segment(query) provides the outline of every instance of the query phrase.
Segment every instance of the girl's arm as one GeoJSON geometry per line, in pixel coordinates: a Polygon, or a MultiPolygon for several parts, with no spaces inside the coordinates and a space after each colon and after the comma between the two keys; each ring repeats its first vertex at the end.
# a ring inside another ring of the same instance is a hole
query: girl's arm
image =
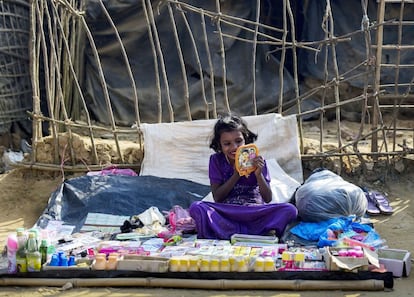
{"type": "Polygon", "coordinates": [[[211,188],[213,196],[215,202],[223,202],[240,178],[240,177],[239,173],[235,170],[232,176],[223,184],[211,184],[211,188]]]}
{"type": "Polygon", "coordinates": [[[262,169],[265,165],[264,159],[260,156],[259,156],[254,159],[254,163],[256,167],[256,169],[254,173],[256,177],[258,183],[259,189],[259,191],[264,201],[267,203],[271,202],[272,198],[272,192],[270,186],[265,179],[262,173],[262,169]]]}

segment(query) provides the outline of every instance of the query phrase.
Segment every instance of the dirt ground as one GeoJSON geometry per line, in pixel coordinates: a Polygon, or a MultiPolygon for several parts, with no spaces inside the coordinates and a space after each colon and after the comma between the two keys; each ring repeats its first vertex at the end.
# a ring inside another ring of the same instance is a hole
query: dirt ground
{"type": "MultiPolygon", "coordinates": [[[[219,290],[170,289],[130,287],[126,288],[112,287],[74,288],[66,290],[62,287],[0,287],[0,296],[20,296],[24,297],[51,296],[116,296],[120,297],[127,296],[169,296],[173,297],[184,296],[204,297],[209,296],[219,297],[224,296],[263,296],[296,297],[345,296],[351,297],[370,296],[414,296],[414,272],[408,277],[394,279],[394,289],[390,291],[286,291],[264,290],[219,290]]],[[[25,169],[14,169],[0,176],[0,242],[5,243],[6,236],[18,227],[31,228],[45,208],[51,194],[62,182],[64,178],[70,178],[74,176],[62,176],[60,172],[53,174],[38,174],[37,172],[25,169]]],[[[370,180],[368,185],[372,188],[377,189],[387,194],[395,213],[390,216],[381,215],[373,218],[374,227],[391,248],[411,250],[414,245],[414,205],[413,201],[414,175],[414,161],[406,161],[404,173],[395,172],[389,175],[370,180]]]]}

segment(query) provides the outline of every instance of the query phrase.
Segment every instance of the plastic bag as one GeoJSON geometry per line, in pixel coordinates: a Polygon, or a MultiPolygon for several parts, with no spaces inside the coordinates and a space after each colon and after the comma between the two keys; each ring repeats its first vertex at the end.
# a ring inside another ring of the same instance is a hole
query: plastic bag
{"type": "Polygon", "coordinates": [[[168,213],[168,218],[171,229],[171,232],[176,233],[188,233],[193,231],[197,228],[196,227],[194,219],[190,216],[189,211],[178,205],[175,205],[168,213]]]}
{"type": "Polygon", "coordinates": [[[295,194],[295,204],[298,210],[298,215],[303,221],[314,222],[329,220],[331,218],[346,217],[354,215],[358,218],[363,216],[367,209],[367,200],[363,191],[360,187],[346,181],[338,175],[326,169],[320,169],[312,173],[302,186],[298,188],[295,194]]]}
{"type": "Polygon", "coordinates": [[[131,176],[135,176],[139,175],[133,170],[128,168],[118,168],[115,166],[111,166],[99,171],[91,171],[87,172],[88,177],[89,176],[98,175],[121,175],[131,176]]]}

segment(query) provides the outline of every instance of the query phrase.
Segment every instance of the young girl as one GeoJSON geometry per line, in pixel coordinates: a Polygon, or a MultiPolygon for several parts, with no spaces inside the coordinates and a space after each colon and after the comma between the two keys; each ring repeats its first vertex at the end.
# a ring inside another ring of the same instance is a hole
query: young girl
{"type": "Polygon", "coordinates": [[[258,155],[252,160],[256,169],[253,174],[242,176],[235,170],[235,160],[237,148],[242,145],[252,143],[257,139],[257,135],[248,129],[246,124],[240,117],[230,114],[218,119],[214,127],[214,132],[210,147],[216,152],[210,156],[209,165],[209,175],[212,194],[215,202],[209,202],[199,201],[192,204],[189,210],[196,224],[198,238],[229,239],[234,233],[258,235],[267,235],[275,232],[280,239],[284,231],[285,227],[297,217],[297,209],[290,203],[274,204],[268,204],[272,199],[272,193],[269,185],[270,178],[266,163],[262,156],[258,155]]]}

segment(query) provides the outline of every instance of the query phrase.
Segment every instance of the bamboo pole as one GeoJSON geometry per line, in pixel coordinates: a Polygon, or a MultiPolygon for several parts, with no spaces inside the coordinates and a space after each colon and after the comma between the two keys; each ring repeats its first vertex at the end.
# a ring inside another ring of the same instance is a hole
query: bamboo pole
{"type": "Polygon", "coordinates": [[[252,94],[253,110],[253,114],[257,116],[257,108],[256,87],[256,66],[257,42],[259,26],[260,18],[260,12],[261,2],[260,0],[256,0],[256,15],[254,29],[252,52],[252,67],[251,71],[252,75],[252,94]]]}
{"type": "Polygon", "coordinates": [[[190,104],[189,99],[189,90],[186,70],[185,63],[180,42],[176,24],[173,11],[170,3],[168,1],[167,6],[173,32],[175,44],[177,49],[178,56],[180,64],[184,88],[184,101],[185,107],[187,114],[187,120],[191,121],[192,120],[190,104]]]}
{"type": "MultiPolygon", "coordinates": [[[[29,64],[31,75],[32,90],[33,104],[33,110],[34,114],[40,114],[40,91],[39,82],[37,78],[39,74],[39,66],[37,62],[37,56],[38,48],[36,45],[37,38],[36,29],[36,4],[35,0],[31,0],[30,5],[30,23],[31,21],[29,49],[30,55],[29,60],[29,64]]],[[[33,119],[32,126],[32,153],[31,158],[32,162],[36,162],[37,142],[42,136],[41,121],[37,119],[33,119]]]]}
{"type": "MultiPolygon", "coordinates": [[[[204,80],[204,72],[202,68],[200,57],[198,52],[197,44],[195,40],[194,35],[192,31],[189,23],[187,19],[186,15],[182,9],[181,6],[178,6],[178,10],[182,17],[188,33],[190,37],[191,43],[194,50],[194,56],[196,60],[198,68],[199,73],[197,74],[200,76],[201,90],[203,100],[205,107],[205,114],[207,120],[209,116],[209,108],[208,103],[206,98],[204,80]]],[[[190,117],[191,119],[191,115],[190,113],[190,117]]]]}
{"type": "MultiPolygon", "coordinates": [[[[377,101],[379,100],[379,94],[381,78],[381,72],[382,50],[383,38],[385,11],[385,0],[381,0],[379,5],[378,10],[377,22],[382,25],[378,27],[377,34],[376,67],[375,75],[374,92],[376,93],[375,98],[373,98],[374,102],[373,106],[374,106],[372,117],[372,121],[371,125],[373,130],[376,130],[378,126],[378,105],[377,101]]],[[[371,149],[374,153],[378,151],[378,138],[377,134],[374,134],[371,141],[371,149]]]]}
{"type": "Polygon", "coordinates": [[[226,109],[229,113],[231,110],[228,97],[227,84],[226,60],[224,41],[222,31],[222,27],[221,22],[223,21],[221,17],[222,15],[220,5],[221,5],[219,0],[216,0],[216,8],[217,12],[216,23],[220,45],[220,54],[222,62],[222,68],[223,96],[224,98],[226,109]]]}
{"type": "MultiPolygon", "coordinates": [[[[288,14],[291,28],[292,50],[293,73],[295,93],[295,97],[300,97],[299,82],[299,77],[298,70],[299,72],[297,53],[296,39],[296,35],[295,22],[292,9],[290,3],[290,1],[286,1],[286,7],[288,14]]],[[[302,153],[304,149],[303,138],[303,125],[302,118],[300,118],[298,124],[298,128],[300,140],[300,150],[302,153]]],[[[298,99],[297,104],[298,112],[301,113],[301,103],[298,99]]],[[[283,96],[279,100],[283,101],[283,96]]],[[[285,28],[286,32],[288,29],[286,26],[285,28]]],[[[286,18],[286,16],[283,17],[286,18]]]]}
{"type": "Polygon", "coordinates": [[[141,4],[143,8],[146,20],[149,39],[150,42],[153,59],[155,78],[155,82],[157,93],[158,118],[158,122],[161,123],[162,121],[162,97],[161,88],[160,77],[159,68],[155,43],[154,39],[154,34],[152,29],[151,22],[146,3],[146,0],[141,0],[141,4]]]}
{"type": "MultiPolygon", "coordinates": [[[[204,43],[207,58],[209,67],[210,85],[211,96],[212,106],[213,118],[217,119],[217,104],[215,94],[215,78],[213,64],[212,62],[210,49],[208,39],[206,27],[205,20],[204,10],[202,10],[200,15],[202,28],[203,29],[204,43]]],[[[208,117],[205,118],[208,119],[208,117]]]]}
{"type": "Polygon", "coordinates": [[[241,280],[219,279],[215,280],[199,279],[161,278],[76,278],[66,279],[44,278],[1,278],[0,286],[56,286],[60,287],[70,282],[75,287],[132,287],[173,288],[198,289],[219,290],[249,290],[254,289],[281,290],[292,290],[296,291],[313,290],[319,291],[324,290],[350,290],[355,291],[359,290],[370,291],[380,291],[384,290],[384,281],[375,279],[363,280],[336,280],[332,281],[316,280],[305,280],[301,279],[293,280],[241,280]]]}
{"type": "MultiPolygon", "coordinates": [[[[77,78],[75,67],[72,61],[72,54],[71,56],[72,51],[69,44],[67,39],[63,37],[63,45],[67,53],[68,57],[68,63],[70,72],[73,78],[72,81],[75,86],[83,107],[85,111],[86,121],[87,119],[89,137],[91,141],[92,150],[93,156],[95,163],[99,163],[99,160],[97,152],[94,138],[93,133],[91,120],[89,110],[87,106],[86,101],[83,95],[79,80],[77,78]]],[[[56,18],[58,24],[63,32],[63,26],[59,18],[56,18]]],[[[81,12],[72,12],[76,17],[81,17],[81,12]]],[[[57,7],[53,6],[55,15],[58,15],[57,7]]],[[[73,59],[79,58],[79,52],[75,52],[75,58],[73,59]]],[[[67,120],[65,123],[61,123],[68,126],[67,120]]]]}
{"type": "Polygon", "coordinates": [[[152,31],[158,56],[159,60],[160,58],[160,63],[161,71],[163,78],[165,86],[166,97],[168,109],[169,110],[170,122],[174,122],[174,112],[171,100],[169,85],[165,62],[160,40],[155,21],[154,13],[153,12],[153,8],[150,0],[146,0],[147,11],[149,19],[150,24],[152,28],[152,31]]]}
{"type": "MultiPolygon", "coordinates": [[[[113,130],[114,131],[116,130],[115,118],[114,117],[110,99],[108,87],[106,82],[102,64],[99,55],[99,53],[94,40],[91,32],[85,19],[81,17],[81,21],[92,49],[93,49],[93,53],[98,71],[104,97],[108,113],[110,119],[110,123],[113,130]]],[[[122,163],[124,162],[123,156],[119,145],[118,136],[116,132],[114,132],[114,137],[118,154],[122,163]]]]}
{"type": "MultiPolygon", "coordinates": [[[[54,98],[50,95],[51,90],[49,78],[51,75],[49,71],[49,63],[47,58],[44,58],[43,61],[45,77],[44,83],[45,85],[45,95],[47,102],[49,111],[51,118],[55,118],[54,115],[54,98]]],[[[37,59],[36,63],[40,63],[40,52],[42,51],[44,57],[48,57],[48,52],[46,42],[46,38],[44,30],[40,29],[37,35],[37,42],[36,49],[37,59]]],[[[44,24],[44,1],[39,1],[33,1],[35,4],[33,9],[35,10],[33,17],[36,18],[37,23],[44,24]]],[[[58,149],[59,145],[57,137],[58,131],[56,123],[48,123],[52,126],[48,129],[54,138],[54,142],[55,152],[53,157],[55,163],[59,163],[58,153],[58,149]]],[[[37,161],[36,160],[37,155],[32,154],[33,161],[37,161]]],[[[37,74],[39,77],[39,70],[37,65],[37,74]]],[[[37,90],[38,96],[40,96],[40,92],[41,91],[37,90]]],[[[34,147],[36,147],[38,143],[34,142],[34,147]]],[[[37,148],[33,151],[37,152],[37,148]]],[[[40,138],[36,139],[37,142],[40,138]]]]}
{"type": "Polygon", "coordinates": [[[136,123],[139,127],[141,123],[139,112],[139,100],[134,76],[131,67],[126,50],[118,30],[102,0],[101,0],[99,1],[98,1],[107,18],[113,29],[120,47],[125,65],[127,69],[128,77],[131,83],[132,90],[134,95],[133,100],[134,98],[134,104],[136,120],[136,123]]]}

